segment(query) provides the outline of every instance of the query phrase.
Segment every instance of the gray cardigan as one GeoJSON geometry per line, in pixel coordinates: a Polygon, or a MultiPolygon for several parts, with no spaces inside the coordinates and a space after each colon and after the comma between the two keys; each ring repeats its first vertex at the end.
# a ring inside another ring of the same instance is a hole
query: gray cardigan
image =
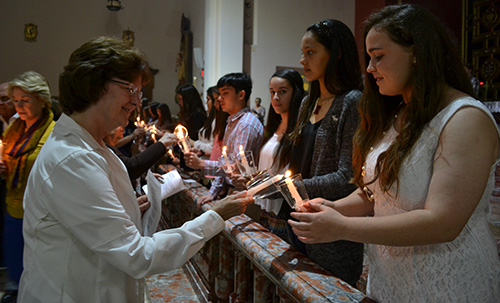
{"type": "Polygon", "coordinates": [[[311,166],[310,178],[304,181],[310,199],[320,197],[333,201],[349,195],[357,187],[349,182],[353,176],[352,161],[352,139],[360,121],[357,106],[362,94],[359,90],[353,90],[345,94],[336,97],[318,129],[317,132],[311,166]]]}
{"type": "MultiPolygon", "coordinates": [[[[314,150],[311,165],[310,178],[304,180],[309,198],[323,197],[329,200],[335,200],[347,196],[356,189],[355,185],[348,183],[353,176],[352,161],[352,140],[359,123],[359,117],[357,106],[362,93],[356,89],[345,94],[336,97],[318,129],[316,134],[314,150]]],[[[328,243],[306,244],[304,248],[308,257],[338,277],[354,286],[361,275],[363,260],[363,244],[347,241],[337,241],[328,243]]],[[[291,234],[290,226],[287,224],[290,240],[294,243],[298,243],[291,234]]]]}

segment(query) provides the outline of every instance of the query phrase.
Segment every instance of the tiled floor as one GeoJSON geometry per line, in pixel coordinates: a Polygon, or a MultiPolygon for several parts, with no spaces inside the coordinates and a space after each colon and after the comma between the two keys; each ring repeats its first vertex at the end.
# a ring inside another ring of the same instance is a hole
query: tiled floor
{"type": "Polygon", "coordinates": [[[149,298],[147,298],[147,302],[156,303],[168,302],[191,303],[206,302],[202,297],[197,294],[187,275],[187,270],[184,265],[182,268],[165,273],[151,276],[146,278],[146,285],[149,291],[149,298]]]}

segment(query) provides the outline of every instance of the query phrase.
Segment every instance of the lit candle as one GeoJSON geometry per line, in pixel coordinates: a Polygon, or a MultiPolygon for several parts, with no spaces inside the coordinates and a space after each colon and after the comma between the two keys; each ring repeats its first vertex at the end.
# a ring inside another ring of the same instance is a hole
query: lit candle
{"type": "Polygon", "coordinates": [[[293,182],[290,177],[291,175],[291,171],[289,170],[287,170],[285,174],[285,181],[288,189],[292,197],[295,201],[296,208],[298,208],[302,207],[303,202],[293,182]]]}
{"type": "Polygon", "coordinates": [[[228,158],[227,155],[227,146],[223,146],[222,153],[224,161],[225,163],[226,161],[227,172],[230,173],[232,172],[232,168],[228,158]]]}
{"type": "Polygon", "coordinates": [[[183,152],[188,152],[189,150],[189,146],[186,140],[187,140],[188,136],[188,132],[186,128],[180,124],[175,128],[174,133],[178,138],[183,152]]]}
{"type": "Polygon", "coordinates": [[[251,170],[247,160],[245,156],[245,153],[242,145],[240,145],[239,150],[239,154],[241,158],[242,164],[246,173],[251,176],[251,170]]]}
{"type": "Polygon", "coordinates": [[[170,148],[168,151],[169,156],[174,160],[175,160],[175,156],[174,156],[172,151],[170,148]]]}
{"type": "Polygon", "coordinates": [[[152,130],[151,128],[152,135],[153,136],[151,136],[154,141],[156,142],[156,136],[157,130],[155,126],[153,124],[152,130]]]}
{"type": "Polygon", "coordinates": [[[257,193],[266,188],[269,186],[273,185],[273,183],[278,181],[282,179],[283,177],[283,175],[281,174],[277,174],[277,175],[253,187],[248,190],[248,193],[253,196],[257,193]]]}

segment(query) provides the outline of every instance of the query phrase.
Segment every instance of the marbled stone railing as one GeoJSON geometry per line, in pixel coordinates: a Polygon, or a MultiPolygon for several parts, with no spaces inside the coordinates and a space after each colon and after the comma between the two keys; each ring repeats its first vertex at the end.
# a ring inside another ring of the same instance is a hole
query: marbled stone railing
{"type": "MultiPolygon", "coordinates": [[[[270,232],[244,214],[226,221],[226,227],[224,231],[209,242],[191,261],[189,267],[193,269],[193,274],[204,290],[203,294],[207,300],[214,302],[370,302],[363,293],[341,280],[335,277],[284,241],[270,232]]],[[[200,214],[194,202],[197,198],[207,193],[207,189],[195,182],[187,182],[188,189],[173,196],[164,201],[163,215],[160,228],[176,227],[200,214]]],[[[208,204],[203,206],[203,212],[212,206],[208,204]]]]}

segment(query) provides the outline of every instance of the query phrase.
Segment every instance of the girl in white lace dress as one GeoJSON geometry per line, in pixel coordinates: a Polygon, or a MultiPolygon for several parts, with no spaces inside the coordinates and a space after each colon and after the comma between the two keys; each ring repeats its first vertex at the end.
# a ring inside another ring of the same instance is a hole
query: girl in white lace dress
{"type": "Polygon", "coordinates": [[[368,243],[369,269],[367,296],[379,302],[500,302],[500,263],[497,248],[488,224],[489,202],[494,184],[494,172],[499,159],[499,131],[491,114],[480,102],[472,98],[473,92],[457,51],[446,31],[436,18],[420,7],[413,5],[386,6],[368,18],[365,31],[365,44],[367,55],[366,87],[360,104],[361,122],[355,137],[353,154],[354,182],[360,187],[348,197],[332,202],[320,198],[309,202],[310,213],[292,213],[300,222],[289,221],[298,237],[305,243],[319,243],[340,240],[347,240],[368,243]]]}

